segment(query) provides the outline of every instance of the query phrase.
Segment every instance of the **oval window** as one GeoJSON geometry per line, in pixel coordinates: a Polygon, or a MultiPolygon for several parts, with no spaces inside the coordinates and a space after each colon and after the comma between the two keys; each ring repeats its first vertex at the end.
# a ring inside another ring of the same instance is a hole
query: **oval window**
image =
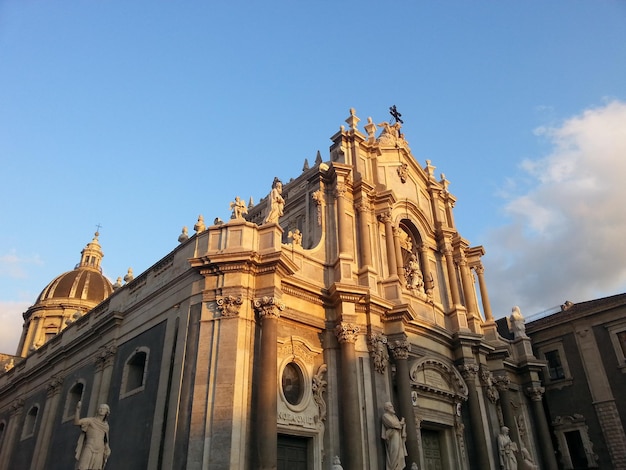
{"type": "Polygon", "coordinates": [[[291,362],[285,366],[282,376],[282,385],[283,393],[287,402],[293,405],[297,405],[301,401],[304,390],[303,384],[304,382],[301,370],[296,363],[291,362]]]}

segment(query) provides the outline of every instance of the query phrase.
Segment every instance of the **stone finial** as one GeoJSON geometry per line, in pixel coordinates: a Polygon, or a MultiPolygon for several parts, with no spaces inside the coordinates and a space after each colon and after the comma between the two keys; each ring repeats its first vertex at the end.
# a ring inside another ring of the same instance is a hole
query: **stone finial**
{"type": "Polygon", "coordinates": [[[206,228],[204,221],[203,215],[201,213],[198,217],[197,223],[194,225],[194,229],[196,233],[200,233],[203,232],[206,228]]]}
{"type": "Polygon", "coordinates": [[[322,163],[322,159],[320,151],[318,149],[316,156],[315,165],[318,165],[322,163]]]}
{"type": "Polygon", "coordinates": [[[189,239],[188,230],[189,229],[185,226],[183,226],[182,229],[182,231],[178,238],[178,242],[181,243],[183,243],[189,239]]]}
{"type": "Polygon", "coordinates": [[[131,282],[134,278],[133,271],[131,267],[129,267],[127,273],[123,278],[126,283],[127,283],[131,282]]]}
{"type": "Polygon", "coordinates": [[[360,119],[356,116],[355,112],[356,113],[354,108],[350,108],[350,117],[346,119],[345,123],[346,122],[349,126],[351,131],[352,130],[357,130],[357,126],[360,119]]]}
{"type": "Polygon", "coordinates": [[[239,198],[241,197],[236,196],[235,200],[230,203],[230,209],[232,210],[231,219],[239,220],[243,220],[244,218],[243,216],[248,213],[247,207],[244,201],[239,198]]]}
{"type": "Polygon", "coordinates": [[[308,160],[309,159],[305,158],[302,170],[303,172],[309,170],[310,167],[309,166],[308,160]]]}
{"type": "Polygon", "coordinates": [[[216,217],[213,224],[217,226],[218,225],[223,225],[224,223],[222,219],[218,217],[216,217]]]}
{"type": "Polygon", "coordinates": [[[248,209],[249,209],[253,208],[255,204],[254,205],[254,201],[252,197],[250,197],[249,200],[248,205],[248,209]]]}
{"type": "Polygon", "coordinates": [[[374,143],[376,139],[375,135],[377,126],[376,125],[373,121],[371,117],[368,117],[368,122],[364,127],[365,131],[367,132],[368,138],[368,142],[370,143],[374,143]]]}

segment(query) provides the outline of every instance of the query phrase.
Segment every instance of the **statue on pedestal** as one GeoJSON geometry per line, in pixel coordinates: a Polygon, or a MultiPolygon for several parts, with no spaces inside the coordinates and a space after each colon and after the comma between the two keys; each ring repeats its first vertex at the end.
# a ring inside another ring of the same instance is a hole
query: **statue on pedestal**
{"type": "Polygon", "coordinates": [[[77,470],[102,470],[111,452],[109,445],[109,430],[108,417],[110,413],[110,407],[106,404],[99,405],[96,416],[80,419],[81,402],[79,401],[76,407],[74,420],[74,424],[81,426],[81,434],[78,441],[75,455],[77,462],[77,470]]]}
{"type": "Polygon", "coordinates": [[[400,419],[396,416],[392,402],[387,402],[384,407],[385,411],[382,418],[382,438],[385,442],[386,450],[386,470],[401,470],[405,468],[405,458],[408,454],[406,448],[406,424],[404,418],[400,419]]]}
{"type": "Polygon", "coordinates": [[[510,439],[509,432],[509,428],[505,426],[501,426],[501,432],[497,438],[499,456],[500,468],[503,470],[518,470],[517,461],[515,454],[518,450],[517,444],[510,439]]]}

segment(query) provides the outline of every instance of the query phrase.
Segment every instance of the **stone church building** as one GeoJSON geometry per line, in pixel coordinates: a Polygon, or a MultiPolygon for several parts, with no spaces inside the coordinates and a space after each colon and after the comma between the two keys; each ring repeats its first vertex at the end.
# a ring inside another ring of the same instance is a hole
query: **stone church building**
{"type": "Polygon", "coordinates": [[[76,443],[81,429],[73,423],[77,402],[82,402],[81,417],[94,416],[101,402],[110,405],[110,454],[107,469],[331,469],[340,462],[344,470],[385,469],[388,451],[381,432],[386,402],[405,423],[406,469],[501,469],[498,439],[502,425],[510,428],[519,468],[557,469],[543,405],[542,362],[534,357],[529,339],[522,330],[509,341],[498,335],[483,274],[482,246],[473,246],[456,230],[453,211],[455,201],[445,177],[438,178],[430,161],[419,162],[411,153],[396,112],[390,122],[360,124],[353,109],[345,125],[333,137],[329,152],[289,182],[268,182],[269,196],[252,207],[235,198],[232,219],[206,226],[201,216],[192,235],[181,234],[180,244],[146,271],[113,284],[100,272],[103,254],[98,235],[83,249],[78,267],[53,279],[25,314],[23,332],[16,356],[2,355],[5,366],[0,377],[0,469],[58,470],[74,468],[76,443]]]}

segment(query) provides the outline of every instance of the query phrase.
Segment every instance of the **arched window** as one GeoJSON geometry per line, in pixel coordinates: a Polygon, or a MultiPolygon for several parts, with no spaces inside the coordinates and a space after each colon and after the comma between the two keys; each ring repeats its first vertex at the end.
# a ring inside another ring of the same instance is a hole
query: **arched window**
{"type": "Polygon", "coordinates": [[[22,440],[34,436],[35,429],[37,422],[37,418],[39,410],[39,406],[37,404],[30,408],[30,409],[26,415],[24,422],[22,433],[22,440]]]}
{"type": "Polygon", "coordinates": [[[3,440],[5,432],[6,426],[6,422],[4,421],[0,421],[0,449],[2,448],[3,440]]]}
{"type": "Polygon", "coordinates": [[[145,387],[149,353],[149,349],[145,347],[141,347],[136,349],[126,362],[123,373],[121,391],[121,398],[143,391],[145,387]]]}
{"type": "Polygon", "coordinates": [[[63,421],[67,421],[74,418],[76,407],[79,401],[82,401],[83,396],[85,388],[84,380],[79,380],[69,390],[66,398],[63,417],[63,421]]]}

